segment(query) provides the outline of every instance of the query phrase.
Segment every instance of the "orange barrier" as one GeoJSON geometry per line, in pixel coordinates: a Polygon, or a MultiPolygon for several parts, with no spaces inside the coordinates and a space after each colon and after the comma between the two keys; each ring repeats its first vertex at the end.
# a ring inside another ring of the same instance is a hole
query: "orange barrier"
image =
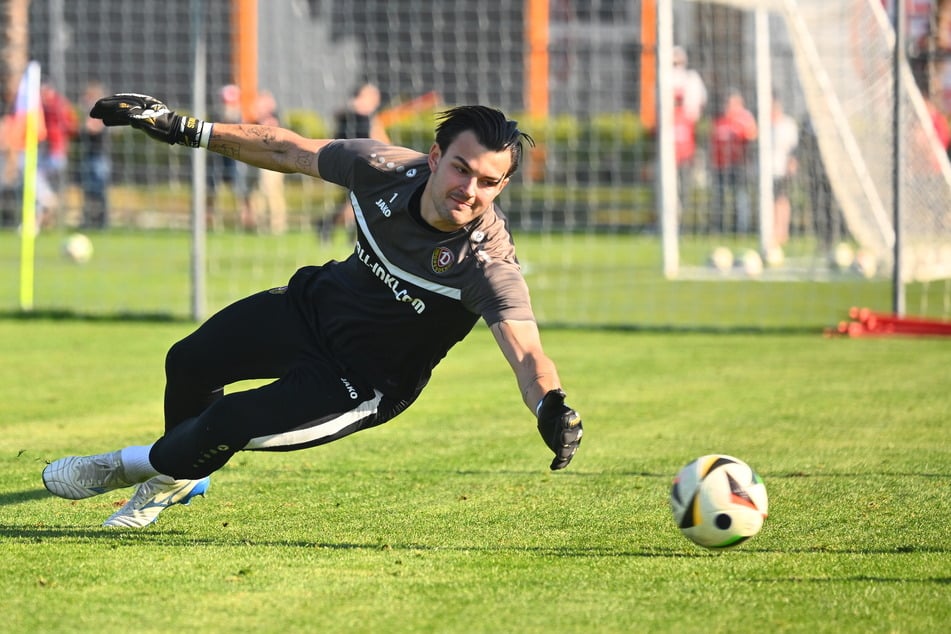
{"type": "Polygon", "coordinates": [[[381,110],[378,116],[379,121],[384,128],[407,119],[415,114],[436,108],[440,105],[441,99],[438,93],[433,90],[412,99],[381,110]]]}
{"type": "Polygon", "coordinates": [[[852,307],[849,311],[850,321],[844,321],[839,323],[834,331],[826,331],[830,335],[840,335],[852,337],[866,337],[899,335],[912,336],[951,336],[951,322],[947,321],[920,317],[908,317],[876,312],[866,308],[852,307]]]}

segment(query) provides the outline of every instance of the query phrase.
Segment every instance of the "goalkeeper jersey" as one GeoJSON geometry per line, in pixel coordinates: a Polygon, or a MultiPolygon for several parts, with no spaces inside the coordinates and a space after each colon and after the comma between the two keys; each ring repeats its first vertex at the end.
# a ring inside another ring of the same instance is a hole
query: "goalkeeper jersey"
{"type": "Polygon", "coordinates": [[[390,398],[414,398],[430,378],[431,371],[451,347],[469,333],[481,316],[489,326],[505,319],[534,320],[528,290],[519,266],[505,217],[496,205],[458,232],[445,233],[432,228],[420,216],[420,198],[430,173],[426,155],[404,148],[386,145],[371,139],[336,140],[319,151],[318,166],[322,179],[347,187],[356,218],[357,237],[353,253],[344,261],[300,269],[289,282],[288,290],[298,301],[322,349],[347,371],[360,375],[390,398]]]}

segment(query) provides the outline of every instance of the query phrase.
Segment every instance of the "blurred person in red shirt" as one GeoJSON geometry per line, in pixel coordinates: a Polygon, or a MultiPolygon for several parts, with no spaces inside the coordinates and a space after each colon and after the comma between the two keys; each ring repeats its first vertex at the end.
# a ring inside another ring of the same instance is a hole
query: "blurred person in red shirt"
{"type": "MultiPolygon", "coordinates": [[[[935,133],[943,151],[947,154],[948,150],[951,145],[951,128],[945,116],[933,101],[924,94],[925,104],[935,133]]],[[[931,142],[920,139],[924,144],[925,148],[920,148],[922,155],[927,156],[934,154],[926,149],[931,142]]],[[[934,172],[939,172],[941,168],[937,158],[932,163],[934,172]]],[[[915,155],[919,153],[919,148],[915,148],[915,155]]]]}
{"type": "Polygon", "coordinates": [[[49,83],[43,82],[40,92],[42,111],[47,134],[45,142],[39,149],[38,171],[40,178],[38,185],[38,201],[43,211],[42,224],[47,227],[57,222],[65,185],[70,142],[78,134],[78,118],[72,104],[49,83]]]}
{"type": "Polygon", "coordinates": [[[674,98],[673,122],[675,154],[677,173],[679,211],[681,218],[692,204],[693,181],[695,177],[697,144],[696,139],[696,127],[707,101],[707,93],[705,85],[700,75],[696,70],[688,68],[688,58],[685,49],[676,45],[673,50],[673,67],[671,76],[674,98]]]}
{"type": "Polygon", "coordinates": [[[750,111],[746,109],[744,99],[738,90],[730,89],[721,114],[714,122],[711,137],[711,166],[714,178],[713,202],[710,221],[710,231],[747,233],[751,227],[750,195],[748,188],[748,147],[758,136],[756,120],[750,111]],[[733,206],[728,219],[726,212],[726,199],[728,195],[732,198],[733,206]]]}
{"type": "MultiPolygon", "coordinates": [[[[25,107],[25,95],[16,94],[5,99],[2,105],[0,119],[0,227],[15,227],[21,222],[24,191],[24,171],[26,140],[27,114],[25,107]]],[[[37,123],[37,142],[41,147],[45,144],[47,133],[44,117],[40,111],[37,123]]],[[[36,186],[38,193],[37,198],[50,189],[38,172],[36,186]]],[[[38,199],[36,206],[38,215],[42,210],[38,199]]],[[[41,218],[37,217],[37,228],[41,218]]]]}
{"type": "Polygon", "coordinates": [[[695,120],[691,119],[685,109],[682,95],[676,93],[674,103],[673,121],[674,141],[674,151],[677,170],[678,201],[681,218],[690,205],[692,196],[692,180],[694,176],[693,169],[695,164],[696,150],[695,120]]]}

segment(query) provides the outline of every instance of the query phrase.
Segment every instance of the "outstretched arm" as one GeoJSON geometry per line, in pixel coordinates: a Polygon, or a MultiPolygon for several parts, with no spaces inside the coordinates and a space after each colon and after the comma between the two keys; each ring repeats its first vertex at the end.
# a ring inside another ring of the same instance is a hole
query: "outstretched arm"
{"type": "Polygon", "coordinates": [[[320,149],[332,141],[328,139],[308,139],[290,130],[281,127],[260,125],[213,123],[207,147],[212,151],[255,166],[274,171],[286,173],[299,173],[319,178],[317,163],[317,154],[320,149]]]}
{"type": "Polygon", "coordinates": [[[555,456],[550,467],[554,471],[568,466],[579,446],[583,432],[581,417],[564,402],[565,398],[554,362],[544,353],[536,323],[532,321],[504,320],[490,327],[503,354],[514,371],[525,404],[536,415],[538,431],[555,456]]]}
{"type": "Polygon", "coordinates": [[[97,101],[90,113],[91,117],[102,120],[106,126],[129,126],[142,130],[151,137],[170,144],[179,144],[194,148],[202,147],[258,167],[285,173],[300,173],[320,178],[315,157],[320,149],[332,140],[326,139],[307,139],[288,129],[261,125],[215,123],[177,114],[153,97],[136,93],[120,93],[97,101]]]}
{"type": "Polygon", "coordinates": [[[490,327],[501,350],[514,372],[525,404],[534,413],[538,404],[547,392],[561,388],[560,380],[554,363],[543,351],[539,333],[536,323],[531,321],[504,320],[490,327]]]}

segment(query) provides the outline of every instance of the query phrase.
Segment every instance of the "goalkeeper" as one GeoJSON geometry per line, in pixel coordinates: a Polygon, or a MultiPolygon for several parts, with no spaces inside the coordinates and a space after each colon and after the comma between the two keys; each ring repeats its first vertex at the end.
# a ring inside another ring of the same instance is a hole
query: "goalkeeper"
{"type": "Polygon", "coordinates": [[[209,150],[267,170],[308,175],[346,187],[354,209],[358,232],[353,253],[343,261],[302,267],[283,286],[253,294],[221,310],[167,351],[163,436],[150,445],[130,446],[105,454],[65,457],[48,464],[42,473],[45,487],[56,496],[78,500],[122,487],[137,486],[129,501],[104,522],[106,526],[139,527],[152,523],[163,509],[206,492],[210,475],[241,450],[290,451],[321,445],[391,420],[414,402],[449,349],[467,335],[481,317],[486,322],[515,375],[524,402],[531,411],[544,442],[553,453],[552,471],[568,466],[582,438],[581,417],[567,405],[554,362],[544,353],[529,297],[504,216],[494,202],[518,167],[524,144],[534,142],[499,110],[481,106],[460,106],[440,114],[433,144],[426,154],[368,139],[309,139],[279,127],[207,122],[175,113],[153,97],[128,93],[100,99],[90,113],[108,126],[131,126],[162,142],[209,150]],[[224,394],[225,385],[248,379],[274,379],[260,388],[224,394]]]}

